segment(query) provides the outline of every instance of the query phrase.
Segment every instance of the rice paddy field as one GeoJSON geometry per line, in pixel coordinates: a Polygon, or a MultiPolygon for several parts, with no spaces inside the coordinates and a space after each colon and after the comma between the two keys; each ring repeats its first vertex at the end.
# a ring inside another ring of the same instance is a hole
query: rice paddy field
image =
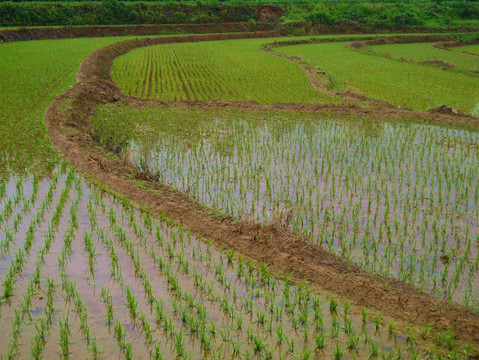
{"type": "Polygon", "coordinates": [[[302,69],[281,59],[273,57],[258,51],[260,45],[264,43],[264,39],[247,39],[198,43],[168,44],[136,49],[116,60],[112,68],[113,79],[122,89],[124,93],[139,97],[171,101],[201,101],[214,100],[237,101],[255,101],[265,105],[275,102],[291,102],[308,103],[320,101],[332,101],[327,96],[310,86],[307,75],[302,69]]]}
{"type": "Polygon", "coordinates": [[[314,65],[329,76],[331,87],[342,92],[351,89],[372,98],[383,100],[397,106],[423,111],[445,105],[455,108],[465,113],[477,116],[479,99],[479,93],[477,73],[473,73],[477,67],[477,59],[465,59],[463,55],[445,52],[441,50],[428,48],[426,44],[396,44],[388,46],[384,49],[380,46],[374,47],[372,51],[378,51],[383,54],[390,54],[391,59],[381,56],[373,56],[346,46],[350,43],[338,42],[331,43],[296,45],[281,47],[274,51],[290,56],[298,56],[307,63],[314,65]],[[465,70],[460,72],[446,71],[433,64],[428,65],[418,64],[413,62],[433,60],[436,56],[447,61],[456,64],[458,68],[465,70]],[[401,57],[412,62],[392,61],[396,58],[401,57]]]}
{"type": "Polygon", "coordinates": [[[379,121],[353,116],[340,119],[325,115],[313,116],[271,112],[203,111],[183,111],[153,108],[141,109],[112,107],[96,114],[94,123],[98,129],[113,121],[123,129],[132,127],[132,133],[140,133],[130,119],[136,119],[142,126],[155,131],[133,137],[126,151],[139,168],[178,190],[187,191],[201,202],[238,218],[269,222],[283,209],[290,212],[288,221],[293,230],[304,234],[315,243],[341,255],[373,272],[378,272],[413,283],[423,289],[477,308],[479,304],[479,255],[475,242],[479,234],[478,213],[479,188],[476,176],[479,171],[478,153],[479,141],[477,134],[429,126],[415,125],[407,122],[379,121]]]}
{"type": "MultiPolygon", "coordinates": [[[[71,90],[81,63],[94,51],[129,37],[37,41],[0,44],[0,155],[0,358],[11,359],[410,359],[468,359],[478,354],[474,334],[466,339],[456,335],[454,328],[402,319],[358,303],[357,299],[325,291],[285,271],[280,275],[265,261],[259,261],[232,249],[214,245],[211,239],[182,224],[181,217],[152,209],[110,189],[97,178],[75,168],[57,149],[44,120],[45,111],[60,93],[71,90]]],[[[98,101],[85,117],[89,125],[85,134],[80,122],[62,128],[69,142],[101,148],[109,158],[134,168],[138,178],[127,179],[138,186],[140,178],[169,188],[216,212],[216,217],[260,226],[277,222],[312,246],[320,247],[362,271],[407,284],[430,297],[461,308],[475,319],[479,310],[479,138],[476,127],[421,123],[409,113],[401,117],[369,115],[358,110],[371,110],[370,105],[355,104],[351,113],[308,111],[307,106],[342,106],[344,100],[310,84],[310,75],[295,63],[259,50],[273,39],[240,39],[143,46],[113,60],[112,79],[122,92],[113,102],[98,101]],[[252,102],[262,105],[292,103],[305,105],[305,111],[253,106],[252,102]],[[244,108],[226,105],[225,101],[241,104],[244,108]],[[214,108],[206,105],[213,100],[221,105],[214,108]],[[180,107],[160,102],[183,102],[180,107]]],[[[324,70],[339,93],[350,85],[371,97],[422,111],[445,103],[472,114],[478,102],[477,59],[449,52],[443,60],[456,64],[450,71],[422,64],[438,51],[429,44],[385,45],[371,47],[371,53],[348,49],[343,42],[280,47],[273,51],[299,57],[324,70]],[[397,74],[407,68],[419,79],[416,83],[401,82],[397,74]],[[374,74],[376,82],[364,81],[363,75],[379,65],[385,72],[374,74]],[[438,82],[431,91],[438,99],[418,91],[425,82],[438,82]]],[[[83,103],[67,97],[63,104],[68,114],[79,110],[83,103]]],[[[103,83],[93,85],[104,92],[103,83]]]]}
{"type": "Polygon", "coordinates": [[[479,45],[466,45],[468,46],[457,47],[453,49],[456,50],[464,52],[476,55],[479,55],[479,45]]]}
{"type": "Polygon", "coordinates": [[[412,44],[404,44],[382,45],[370,46],[369,49],[375,54],[390,57],[397,60],[410,61],[417,64],[422,64],[425,66],[436,66],[445,70],[461,72],[470,75],[479,75],[479,66],[477,58],[472,57],[465,54],[462,56],[457,54],[433,47],[434,43],[414,43],[412,44]]]}

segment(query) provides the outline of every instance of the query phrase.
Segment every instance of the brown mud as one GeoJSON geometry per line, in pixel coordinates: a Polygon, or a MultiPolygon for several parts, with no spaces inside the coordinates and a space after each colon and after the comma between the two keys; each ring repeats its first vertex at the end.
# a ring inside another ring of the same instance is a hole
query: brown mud
{"type": "Polygon", "coordinates": [[[258,262],[262,261],[268,264],[269,270],[278,275],[287,274],[298,282],[306,280],[313,291],[338,296],[356,307],[365,306],[398,322],[404,326],[408,323],[417,328],[431,323],[436,329],[453,329],[456,337],[479,347],[479,315],[470,308],[444,300],[418,290],[414,287],[391,278],[369,273],[320,247],[311,244],[281,225],[280,221],[270,224],[259,224],[247,222],[238,222],[233,219],[221,217],[215,212],[193,200],[185,194],[177,192],[166,186],[150,181],[145,175],[141,176],[132,165],[109,155],[96,145],[89,128],[89,117],[92,111],[101,104],[117,102],[132,104],[164,105],[178,107],[232,107],[248,109],[275,109],[295,111],[328,112],[335,114],[364,114],[372,117],[415,118],[417,122],[441,124],[479,128],[479,119],[466,116],[435,112],[423,113],[376,104],[375,108],[365,108],[343,103],[319,105],[293,104],[275,104],[267,106],[243,102],[171,103],[133,98],[123,94],[111,81],[110,70],[113,59],[137,47],[165,43],[219,40],[274,36],[275,32],[264,33],[227,34],[205,35],[122,41],[95,51],[84,60],[77,75],[78,82],[56,98],[47,110],[45,116],[49,134],[54,145],[78,171],[97,179],[114,191],[126,195],[136,203],[150,208],[153,213],[167,215],[196,234],[211,239],[216,246],[237,251],[258,262]]]}

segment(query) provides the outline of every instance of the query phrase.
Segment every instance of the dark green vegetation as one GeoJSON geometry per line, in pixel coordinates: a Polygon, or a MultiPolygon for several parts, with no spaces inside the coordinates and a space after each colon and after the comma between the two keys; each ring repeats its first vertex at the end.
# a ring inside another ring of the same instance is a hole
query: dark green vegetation
{"type": "Polygon", "coordinates": [[[120,2],[116,0],[105,0],[101,2],[60,2],[56,3],[44,2],[0,2],[0,26],[86,25],[113,24],[159,24],[235,22],[246,21],[264,21],[289,24],[294,23],[305,31],[308,27],[320,24],[330,26],[332,30],[337,27],[350,26],[367,29],[374,27],[384,29],[439,29],[477,26],[479,15],[479,4],[475,2],[465,2],[461,1],[408,3],[400,2],[391,3],[347,2],[328,3],[324,2],[299,5],[275,5],[262,12],[264,4],[260,2],[230,2],[226,3],[194,2],[183,3],[175,2],[120,2]]]}

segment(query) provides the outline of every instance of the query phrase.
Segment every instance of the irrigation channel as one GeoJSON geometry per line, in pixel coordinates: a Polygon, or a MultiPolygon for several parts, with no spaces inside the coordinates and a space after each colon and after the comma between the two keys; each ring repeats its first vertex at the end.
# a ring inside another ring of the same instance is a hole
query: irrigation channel
{"type": "Polygon", "coordinates": [[[433,351],[464,359],[479,342],[479,321],[472,307],[477,299],[477,248],[471,245],[477,235],[478,187],[473,178],[477,169],[478,134],[413,123],[396,123],[392,120],[405,117],[463,125],[477,120],[467,117],[374,107],[360,108],[347,104],[263,106],[249,103],[171,103],[126,97],[111,81],[109,70],[113,59],[136,47],[171,42],[205,41],[255,37],[259,34],[223,34],[125,41],[97,50],[82,63],[77,83],[59,96],[45,113],[50,137],[69,163],[59,164],[48,179],[30,173],[8,177],[0,183],[2,303],[0,307],[2,322],[0,345],[6,357],[73,357],[85,354],[92,358],[359,358],[376,357],[416,359],[426,357],[433,351]],[[132,139],[120,153],[129,157],[109,156],[91,135],[104,105],[112,116],[140,116],[161,131],[132,139]],[[184,115],[186,127],[196,118],[199,137],[192,143],[180,143],[166,120],[184,115]],[[439,253],[454,254],[445,261],[434,261],[439,253]],[[400,189],[401,197],[389,197],[393,188],[400,189]],[[386,116],[387,120],[371,119],[371,115],[386,116]],[[396,157],[401,151],[408,167],[396,157]],[[357,121],[369,128],[363,132],[357,121]]]}

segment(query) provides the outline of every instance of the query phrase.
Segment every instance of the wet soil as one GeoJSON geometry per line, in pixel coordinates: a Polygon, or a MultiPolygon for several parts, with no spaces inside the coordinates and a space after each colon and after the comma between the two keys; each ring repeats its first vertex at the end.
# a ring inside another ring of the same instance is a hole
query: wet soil
{"type": "Polygon", "coordinates": [[[243,34],[220,34],[123,41],[95,51],[83,63],[77,76],[78,82],[55,100],[45,113],[49,134],[54,145],[74,167],[84,174],[92,176],[108,186],[113,191],[126,195],[136,203],[149,207],[157,215],[166,214],[196,234],[211,239],[214,244],[225,249],[234,249],[257,262],[262,261],[268,264],[269,270],[278,275],[287,273],[298,282],[305,280],[309,282],[311,289],[318,292],[336,294],[357,307],[366,306],[403,324],[409,323],[417,327],[429,323],[436,328],[452,329],[458,337],[479,347],[479,315],[469,308],[437,298],[396,280],[369,273],[318,246],[313,245],[287,229],[276,224],[268,225],[236,221],[230,218],[221,217],[215,212],[196,202],[186,195],[144,178],[138,178],[138,171],[131,165],[113,157],[97,146],[90,135],[88,120],[90,113],[100,104],[115,102],[159,104],[180,107],[235,107],[249,109],[265,108],[296,111],[329,112],[340,114],[368,114],[372,117],[413,117],[422,122],[478,128],[479,120],[468,116],[447,114],[435,112],[423,113],[383,106],[377,103],[373,109],[344,104],[313,105],[295,104],[279,104],[263,106],[253,103],[221,102],[195,103],[169,103],[133,98],[120,93],[119,89],[111,82],[110,69],[113,59],[137,47],[170,42],[204,41],[274,36],[274,33],[247,33],[243,34]]]}

